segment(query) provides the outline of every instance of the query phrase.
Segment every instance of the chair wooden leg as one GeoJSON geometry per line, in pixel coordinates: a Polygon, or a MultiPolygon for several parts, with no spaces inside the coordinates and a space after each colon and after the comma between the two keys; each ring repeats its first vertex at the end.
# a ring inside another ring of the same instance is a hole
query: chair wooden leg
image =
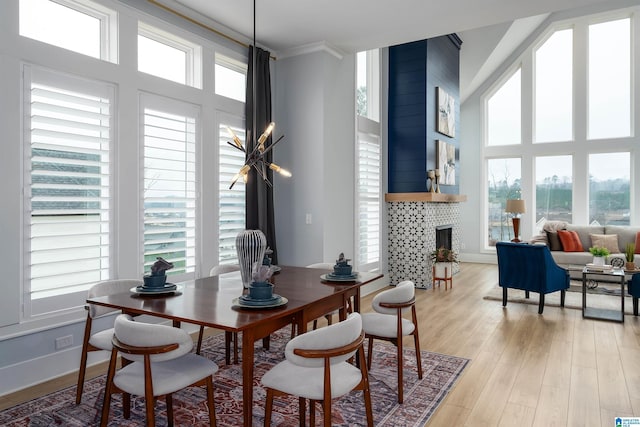
{"type": "Polygon", "coordinates": [[[264,419],[264,425],[265,427],[269,427],[271,423],[271,419],[273,406],[273,398],[274,396],[273,389],[269,388],[266,388],[265,414],[264,419]]]}
{"type": "Polygon", "coordinates": [[[564,307],[565,305],[566,290],[561,290],[561,307],[564,307]]]}
{"type": "Polygon", "coordinates": [[[174,423],[173,406],[172,394],[167,394],[165,397],[166,404],[167,416],[168,427],[173,427],[174,423]]]}
{"type": "Polygon", "coordinates": [[[332,416],[331,405],[331,399],[324,399],[323,403],[322,405],[323,409],[324,427],[331,427],[331,420],[332,416]]]}
{"type": "Polygon", "coordinates": [[[370,388],[368,378],[367,364],[364,360],[364,350],[362,346],[358,350],[356,360],[359,361],[359,365],[362,373],[363,397],[364,399],[367,422],[367,427],[373,427],[373,420],[371,399],[370,388]]]}
{"type": "Polygon", "coordinates": [[[403,340],[401,335],[397,340],[397,360],[398,368],[397,366],[398,372],[398,403],[403,404],[403,340]]]}
{"type": "Polygon", "coordinates": [[[332,322],[333,316],[330,314],[326,315],[325,316],[326,320],[327,318],[328,325],[332,325],[332,322]]]}
{"type": "Polygon", "coordinates": [[[207,404],[209,411],[210,423],[210,427],[215,427],[217,424],[215,409],[214,396],[214,388],[212,375],[206,378],[207,398],[207,404]]]}
{"type": "Polygon", "coordinates": [[[507,304],[507,287],[503,287],[503,293],[502,304],[504,308],[507,304]]]}
{"type": "Polygon", "coordinates": [[[372,361],[373,337],[369,337],[368,343],[367,354],[367,365],[368,369],[371,369],[372,361]]]}
{"type": "Polygon", "coordinates": [[[145,397],[146,421],[146,427],[155,427],[155,414],[154,407],[155,401],[153,393],[153,386],[151,372],[151,368],[150,355],[146,353],[144,357],[145,397]]]}
{"type": "Polygon", "coordinates": [[[527,290],[525,290],[525,298],[527,298],[527,300],[530,296],[530,292],[527,290]]]}
{"type": "Polygon", "coordinates": [[[113,379],[115,374],[117,359],[117,350],[114,348],[112,351],[107,375],[107,379],[105,387],[103,404],[100,425],[102,427],[106,427],[108,423],[108,419],[110,410],[111,397],[113,386],[113,379]]]}
{"type": "Polygon", "coordinates": [[[636,316],[638,316],[638,299],[637,297],[633,297],[632,299],[633,307],[633,314],[636,316]]]}
{"type": "Polygon", "coordinates": [[[131,413],[131,395],[128,393],[123,393],[122,397],[123,413],[123,417],[126,419],[130,419],[131,413]]]}
{"type": "Polygon", "coordinates": [[[313,322],[313,330],[316,330],[317,328],[317,320],[316,318],[313,322]]]}
{"type": "Polygon", "coordinates": [[[196,354],[200,355],[203,338],[204,330],[204,326],[200,326],[197,344],[196,350],[196,354]]]}
{"type": "Polygon", "coordinates": [[[77,388],[76,393],[76,404],[80,404],[82,396],[86,370],[87,355],[89,348],[89,342],[91,330],[92,320],[88,314],[87,317],[84,334],[83,342],[80,365],[78,376],[77,388]]]}
{"type": "Polygon", "coordinates": [[[540,293],[539,301],[539,305],[538,314],[542,314],[544,309],[545,294],[544,293],[540,293]]]}
{"type": "MultiPolygon", "coordinates": [[[[299,427],[305,427],[306,421],[306,399],[299,396],[299,427]]],[[[310,425],[315,427],[315,401],[310,400],[310,425]]]]}

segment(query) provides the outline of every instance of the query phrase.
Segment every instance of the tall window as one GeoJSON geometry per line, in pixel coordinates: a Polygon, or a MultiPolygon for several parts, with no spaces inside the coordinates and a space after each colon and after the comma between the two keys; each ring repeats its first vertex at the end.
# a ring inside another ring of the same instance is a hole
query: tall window
{"type": "Polygon", "coordinates": [[[140,22],[138,30],[138,70],[145,73],[197,88],[202,88],[202,73],[201,69],[202,53],[202,47],[170,33],[140,22]]]}
{"type": "Polygon", "coordinates": [[[215,93],[244,103],[246,96],[246,82],[247,64],[241,62],[220,54],[216,54],[215,59],[215,93]]]}
{"type": "Polygon", "coordinates": [[[569,141],[573,139],[573,95],[572,86],[573,67],[572,63],[573,33],[571,29],[555,31],[535,53],[535,142],[569,141]]]}
{"type": "Polygon", "coordinates": [[[196,208],[196,140],[199,111],[194,107],[174,101],[170,101],[145,95],[142,99],[143,109],[144,179],[143,190],[144,220],[144,268],[147,273],[157,257],[161,257],[174,264],[174,268],[168,274],[194,273],[196,258],[195,252],[196,208]]]}
{"type": "Polygon", "coordinates": [[[489,159],[487,162],[487,175],[489,180],[487,184],[488,192],[488,246],[494,246],[497,241],[508,241],[514,238],[512,228],[510,227],[509,218],[505,212],[506,202],[509,199],[517,199],[521,198],[521,158],[504,158],[502,159],[489,159]]]}
{"type": "Polygon", "coordinates": [[[81,3],[68,0],[19,0],[19,27],[20,35],[96,58],[117,62],[117,16],[115,12],[96,3],[86,0],[81,3]]]}
{"type": "Polygon", "coordinates": [[[630,121],[631,117],[631,68],[630,64],[631,54],[630,19],[619,20],[589,25],[589,46],[588,55],[589,59],[588,90],[589,97],[588,114],[588,138],[593,139],[626,137],[631,135],[630,121]]]}
{"type": "Polygon", "coordinates": [[[363,271],[368,271],[380,268],[382,202],[380,124],[380,63],[379,50],[371,50],[357,53],[357,86],[356,90],[357,130],[356,156],[357,160],[356,181],[357,216],[356,221],[356,242],[358,258],[358,268],[363,271]]]}
{"type": "Polygon", "coordinates": [[[602,225],[630,225],[630,154],[626,152],[614,153],[590,154],[589,159],[589,223],[595,222],[602,225]]]}
{"type": "Polygon", "coordinates": [[[536,158],[536,221],[539,231],[546,221],[557,220],[572,223],[572,209],[573,185],[572,178],[573,174],[572,167],[572,156],[566,155],[561,156],[541,156],[536,158]]]}
{"type": "Polygon", "coordinates": [[[487,145],[492,146],[519,144],[521,143],[521,71],[519,68],[489,99],[487,103],[487,145]]]}
{"type": "Polygon", "coordinates": [[[224,116],[219,128],[219,226],[219,264],[238,263],[235,245],[235,239],[239,232],[245,229],[245,184],[242,180],[238,180],[232,189],[229,188],[233,178],[243,165],[245,161],[245,153],[230,146],[227,142],[233,142],[231,131],[236,135],[245,147],[245,132],[242,120],[224,116]],[[230,124],[235,121],[235,126],[230,124]]]}
{"type": "Polygon", "coordinates": [[[25,299],[29,305],[31,316],[59,308],[54,301],[34,301],[65,294],[84,295],[91,283],[110,278],[110,152],[112,141],[112,117],[113,89],[110,85],[73,78],[34,67],[25,66],[25,108],[27,119],[25,138],[29,146],[29,155],[25,156],[25,167],[28,192],[25,223],[27,239],[26,272],[29,278],[25,299]]]}

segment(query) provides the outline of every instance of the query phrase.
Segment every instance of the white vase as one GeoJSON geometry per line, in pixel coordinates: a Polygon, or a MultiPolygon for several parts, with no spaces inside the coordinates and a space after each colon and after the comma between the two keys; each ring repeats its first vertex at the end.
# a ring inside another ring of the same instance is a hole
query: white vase
{"type": "Polygon", "coordinates": [[[446,262],[438,262],[434,264],[435,270],[435,277],[438,278],[448,278],[452,277],[452,263],[446,262]]]}
{"type": "Polygon", "coordinates": [[[248,288],[252,280],[252,270],[255,263],[261,265],[267,248],[267,243],[265,235],[259,230],[245,230],[236,235],[236,250],[243,284],[244,288],[248,288]]]}
{"type": "Polygon", "coordinates": [[[604,266],[605,264],[605,257],[599,256],[594,256],[593,259],[593,264],[596,266],[604,266]]]}

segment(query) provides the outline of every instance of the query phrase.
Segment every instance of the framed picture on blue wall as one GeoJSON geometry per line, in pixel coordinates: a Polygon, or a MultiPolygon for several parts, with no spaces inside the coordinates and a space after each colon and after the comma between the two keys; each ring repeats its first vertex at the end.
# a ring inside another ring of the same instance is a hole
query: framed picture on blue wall
{"type": "Polygon", "coordinates": [[[437,130],[438,132],[451,137],[455,137],[455,100],[453,96],[449,94],[442,88],[438,87],[437,90],[437,130]]]}

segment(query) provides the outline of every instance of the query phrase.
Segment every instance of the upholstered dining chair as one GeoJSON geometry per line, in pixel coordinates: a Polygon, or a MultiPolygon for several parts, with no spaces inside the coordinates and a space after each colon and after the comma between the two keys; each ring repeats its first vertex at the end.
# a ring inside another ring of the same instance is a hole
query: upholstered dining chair
{"type": "Polygon", "coordinates": [[[370,369],[372,361],[373,340],[377,339],[393,342],[397,347],[398,402],[403,404],[403,367],[404,363],[403,350],[403,337],[413,336],[416,356],[418,376],[422,380],[423,373],[421,361],[418,326],[415,305],[415,287],[413,281],[402,281],[393,288],[383,291],[376,295],[371,303],[374,312],[362,314],[363,327],[368,341],[367,362],[370,369]],[[411,319],[403,318],[405,312],[411,312],[411,319]]]}
{"type": "Polygon", "coordinates": [[[306,399],[310,399],[310,423],[315,426],[315,403],[322,402],[325,427],[331,426],[331,401],[354,390],[362,390],[368,426],[373,426],[373,418],[367,368],[364,359],[362,320],[359,313],[351,313],[345,321],[299,335],[287,343],[285,350],[285,360],[279,363],[262,376],[261,382],[266,389],[265,416],[265,426],[270,426],[274,397],[287,394],[299,397],[299,409],[300,425],[304,424],[306,409],[306,399]],[[356,354],[360,362],[358,368],[348,361],[356,354]]]}
{"type": "MultiPolygon", "coordinates": [[[[172,393],[191,386],[206,386],[207,404],[209,412],[210,426],[216,426],[214,398],[213,375],[218,369],[216,363],[204,357],[191,353],[193,342],[191,337],[185,330],[164,325],[135,322],[130,315],[122,314],[115,319],[112,342],[113,346],[109,365],[100,426],[106,426],[108,422],[112,394],[134,395],[145,396],[146,426],[155,427],[155,398],[164,396],[166,402],[168,425],[173,426],[173,408],[172,393]],[[117,371],[116,364],[118,354],[130,362],[117,371]]],[[[130,416],[129,399],[123,399],[123,411],[125,419],[130,416]]]]}
{"type": "MultiPolygon", "coordinates": [[[[334,263],[328,263],[322,262],[320,263],[314,263],[306,266],[306,268],[310,268],[323,269],[333,271],[334,263]]],[[[333,321],[333,316],[339,314],[339,310],[335,310],[323,316],[327,321],[328,325],[332,325],[333,321]]],[[[317,329],[318,318],[313,321],[313,330],[317,329]]],[[[349,299],[347,311],[350,312],[352,311],[351,307],[351,303],[349,299]]]]}
{"type": "MultiPolygon", "coordinates": [[[[238,364],[238,333],[225,332],[225,355],[226,363],[230,365],[230,350],[231,342],[233,342],[234,363],[238,364]]],[[[211,268],[209,275],[212,276],[216,276],[227,273],[238,271],[240,271],[240,266],[237,264],[225,264],[223,265],[218,265],[211,268]]],[[[196,354],[200,354],[204,333],[205,326],[200,326],[196,349],[196,354]]]]}
{"type": "MultiPolygon", "coordinates": [[[[111,351],[112,347],[113,328],[109,328],[92,334],[92,328],[93,320],[116,311],[115,309],[91,304],[87,304],[85,308],[87,312],[78,377],[76,395],[76,404],[80,404],[83,392],[88,353],[98,351],[111,351]]],[[[88,292],[88,298],[104,296],[120,293],[127,292],[132,288],[143,284],[142,280],[124,279],[119,280],[109,280],[100,282],[93,285],[88,292]]]]}
{"type": "Polygon", "coordinates": [[[539,293],[539,302],[538,313],[542,314],[544,309],[545,295],[552,292],[560,291],[560,305],[564,308],[566,291],[570,286],[570,279],[569,272],[556,264],[547,245],[505,242],[496,242],[499,278],[499,286],[503,288],[503,306],[507,305],[507,288],[525,290],[525,298],[529,298],[529,292],[539,293]]]}

